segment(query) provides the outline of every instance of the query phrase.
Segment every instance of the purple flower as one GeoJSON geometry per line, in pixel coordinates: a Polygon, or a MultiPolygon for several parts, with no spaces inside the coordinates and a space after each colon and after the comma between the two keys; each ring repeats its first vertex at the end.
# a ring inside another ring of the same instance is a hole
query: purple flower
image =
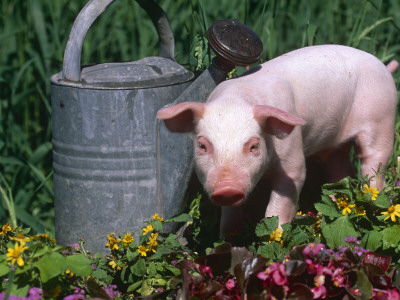
{"type": "MultiPolygon", "coordinates": [[[[8,299],[11,300],[27,300],[27,298],[25,297],[21,298],[17,296],[9,295],[8,299]]],[[[1,300],[5,299],[5,295],[6,294],[2,293],[0,295],[0,300],[1,300]]]]}
{"type": "Polygon", "coordinates": [[[400,182],[399,178],[396,182],[395,186],[397,187],[400,186],[400,182]]]}
{"type": "Polygon", "coordinates": [[[344,240],[346,243],[357,243],[357,237],[353,237],[351,236],[349,237],[345,237],[344,240]]]}
{"type": "Polygon", "coordinates": [[[104,289],[110,298],[113,299],[121,295],[121,294],[117,289],[116,291],[117,287],[116,285],[109,285],[108,287],[104,289]]]}
{"type": "Polygon", "coordinates": [[[73,251],[78,251],[80,246],[79,243],[74,243],[68,246],[71,247],[73,251]]]}
{"type": "Polygon", "coordinates": [[[63,298],[63,300],[78,300],[85,299],[85,296],[84,296],[80,294],[71,294],[73,295],[69,295],[63,298]]]}
{"type": "Polygon", "coordinates": [[[33,287],[29,289],[28,294],[28,299],[31,300],[37,300],[42,299],[43,291],[39,288],[35,287],[33,287]]]}

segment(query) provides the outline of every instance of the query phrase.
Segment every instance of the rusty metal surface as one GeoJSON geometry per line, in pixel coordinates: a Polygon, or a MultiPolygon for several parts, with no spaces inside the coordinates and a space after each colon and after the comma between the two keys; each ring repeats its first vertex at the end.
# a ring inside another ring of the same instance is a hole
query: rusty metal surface
{"type": "Polygon", "coordinates": [[[210,45],[212,49],[220,59],[217,59],[217,63],[222,63],[223,60],[227,64],[242,66],[252,65],[258,61],[262,55],[263,47],[261,40],[255,32],[247,26],[237,21],[228,19],[223,19],[215,22],[209,29],[207,33],[210,45]]]}

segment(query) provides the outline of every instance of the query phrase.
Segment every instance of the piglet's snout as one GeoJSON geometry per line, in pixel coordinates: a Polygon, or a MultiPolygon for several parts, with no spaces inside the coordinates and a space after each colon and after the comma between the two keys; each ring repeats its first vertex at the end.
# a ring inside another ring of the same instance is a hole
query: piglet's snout
{"type": "Polygon", "coordinates": [[[238,206],[242,204],[244,200],[245,196],[244,190],[237,182],[231,181],[222,181],[218,183],[210,197],[214,203],[220,206],[238,206]]]}

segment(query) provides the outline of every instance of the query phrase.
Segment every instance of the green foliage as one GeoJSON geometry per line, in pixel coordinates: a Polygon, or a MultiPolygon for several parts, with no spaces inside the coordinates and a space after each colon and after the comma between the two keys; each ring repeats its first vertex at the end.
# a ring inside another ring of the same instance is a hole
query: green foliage
{"type": "MultiPolygon", "coordinates": [[[[399,175],[386,174],[387,185],[373,201],[373,193],[363,193],[367,179],[346,179],[336,184],[325,186],[320,201],[314,205],[319,214],[299,214],[291,223],[282,225],[283,232],[277,230],[277,218],[263,219],[256,229],[256,235],[247,242],[248,253],[224,246],[215,230],[219,216],[198,198],[193,201],[189,214],[170,221],[186,222],[185,226],[177,235],[161,233],[164,221],[152,220],[153,231],[140,236],[139,240],[124,244],[125,235],[116,237],[111,234],[107,239],[109,246],[117,245],[108,256],[92,255],[85,251],[83,241],[75,247],[60,247],[46,235],[37,233],[54,231],[53,192],[51,156],[51,133],[50,76],[61,70],[64,50],[74,19],[87,1],[47,0],[28,1],[8,0],[0,3],[0,224],[11,223],[0,232],[0,275],[3,291],[13,295],[26,296],[34,285],[43,289],[47,298],[56,298],[57,294],[64,296],[78,288],[92,297],[107,298],[106,289],[115,284],[124,295],[146,295],[165,290],[163,297],[168,297],[168,290],[177,287],[187,275],[181,266],[187,266],[191,273],[190,280],[205,279],[209,284],[204,286],[216,292],[229,280],[236,280],[235,288],[256,294],[261,291],[254,289],[254,278],[259,266],[265,264],[265,258],[281,262],[294,246],[320,242],[338,251],[347,247],[357,252],[366,249],[392,257],[393,266],[399,263],[400,224],[395,213],[381,215],[400,203],[399,187],[394,187],[399,175]],[[225,259],[233,257],[244,259],[240,267],[230,263],[221,283],[212,280],[187,258],[195,258],[195,252],[208,254],[225,259]],[[30,238],[25,243],[27,248],[21,254],[24,264],[19,267],[17,259],[13,265],[6,255],[18,245],[23,248],[23,242],[12,238],[30,238]],[[344,237],[358,237],[358,244],[345,242],[344,237]],[[348,210],[343,216],[344,205],[338,206],[341,196],[347,204],[348,210]],[[33,233],[29,236],[29,231],[15,225],[30,226],[33,233]],[[362,205],[366,215],[355,213],[362,205]],[[137,250],[144,245],[144,256],[137,250]],[[149,241],[158,247],[150,250],[149,241]],[[176,241],[188,243],[185,247],[176,241]],[[211,249],[220,244],[218,250],[211,249]],[[336,196],[336,203],[330,196],[336,196]]],[[[303,46],[331,43],[349,45],[368,51],[386,63],[393,59],[400,60],[400,4],[397,0],[269,1],[222,0],[217,2],[200,0],[164,0],[159,3],[168,14],[175,37],[177,62],[196,72],[204,70],[211,62],[213,55],[205,38],[207,29],[217,19],[232,18],[249,25],[261,38],[264,44],[263,61],[303,46]]],[[[118,0],[105,11],[88,32],[82,51],[82,64],[116,61],[128,61],[159,54],[155,29],[145,12],[132,0],[118,0]]],[[[394,151],[388,167],[394,171],[400,151],[400,121],[397,115],[394,151]]],[[[370,291],[371,287],[364,277],[370,273],[363,270],[356,270],[356,287],[370,291]]],[[[237,68],[229,77],[245,72],[246,68],[237,68]]],[[[398,71],[394,74],[395,82],[399,86],[400,76],[398,71]]],[[[301,267],[291,265],[293,272],[300,272],[301,267]]],[[[400,276],[395,272],[396,284],[400,286],[400,276]]]]}
{"type": "MultiPolygon", "coordinates": [[[[51,157],[51,133],[50,76],[61,70],[64,50],[73,22],[86,1],[49,0],[27,1],[9,0],[0,3],[0,173],[3,177],[0,182],[3,192],[1,198],[0,220],[30,226],[35,232],[54,231],[53,191],[51,157]]],[[[177,61],[193,71],[201,71],[209,65],[213,56],[205,37],[208,27],[217,19],[232,18],[247,24],[260,36],[264,44],[262,60],[270,59],[288,51],[307,45],[333,43],[354,46],[374,54],[386,63],[393,58],[399,60],[400,42],[399,26],[400,8],[398,1],[360,0],[351,2],[343,0],[325,1],[258,1],[223,0],[217,2],[196,0],[187,1],[163,0],[160,4],[169,17],[175,38],[177,61]]],[[[118,0],[105,11],[93,25],[86,36],[82,53],[82,64],[96,63],[110,61],[127,61],[158,54],[156,32],[150,19],[134,0],[118,0]]],[[[395,152],[389,165],[395,166],[400,149],[397,129],[395,144],[395,152]]],[[[235,72],[240,74],[247,69],[239,67],[235,72]]],[[[399,83],[399,74],[395,73],[395,81],[399,83]]]]}

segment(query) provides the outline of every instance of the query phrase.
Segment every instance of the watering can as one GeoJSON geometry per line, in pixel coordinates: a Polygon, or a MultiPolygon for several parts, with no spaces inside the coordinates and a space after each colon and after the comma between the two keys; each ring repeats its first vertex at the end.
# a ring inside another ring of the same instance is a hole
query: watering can
{"type": "Polygon", "coordinates": [[[184,197],[192,170],[192,145],[188,138],[168,131],[163,123],[156,119],[157,111],[163,107],[185,101],[204,101],[217,84],[225,79],[227,74],[236,65],[249,65],[258,61],[262,51],[261,41],[249,28],[233,20],[221,20],[209,28],[208,35],[212,49],[217,53],[212,65],[193,82],[194,75],[174,60],[174,38],[166,13],[153,0],[136,0],[146,11],[156,27],[160,44],[160,56],[143,58],[137,61],[118,63],[106,63],[81,67],[80,59],[83,41],[88,30],[97,18],[114,0],[90,0],[79,14],[72,28],[65,51],[62,71],[51,77],[52,99],[52,118],[55,220],[56,238],[59,244],[68,245],[76,242],[82,237],[85,241],[85,248],[93,252],[106,252],[105,244],[107,233],[120,234],[130,232],[139,233],[147,220],[156,212],[166,219],[182,212],[185,205],[184,197]]]}

